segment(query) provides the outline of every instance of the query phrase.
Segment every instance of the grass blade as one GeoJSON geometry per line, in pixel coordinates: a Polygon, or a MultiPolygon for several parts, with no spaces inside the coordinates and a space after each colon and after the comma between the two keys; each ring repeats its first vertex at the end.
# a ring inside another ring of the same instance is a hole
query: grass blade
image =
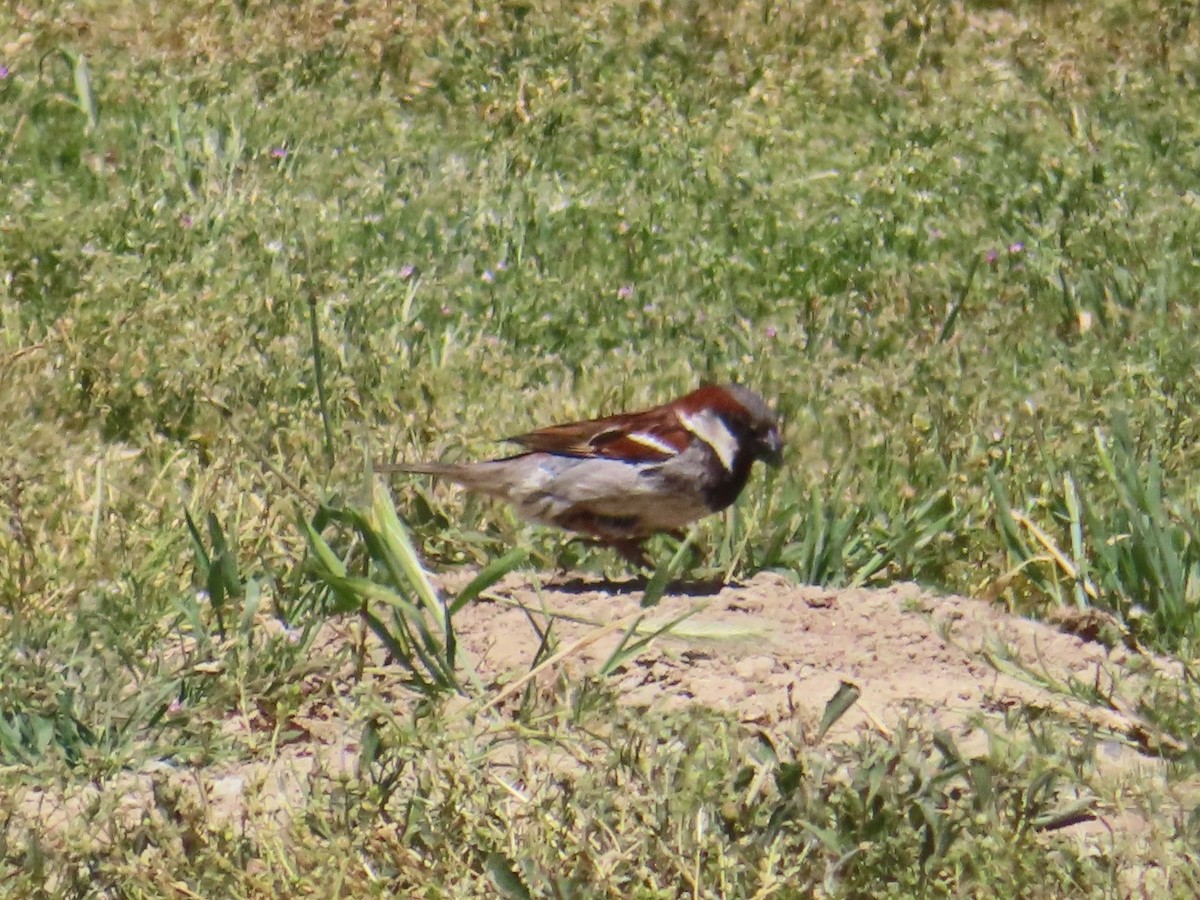
{"type": "Polygon", "coordinates": [[[517,548],[492,561],[482,569],[448,606],[448,613],[452,615],[456,613],[505,576],[525,563],[530,555],[526,549],[517,548]]]}
{"type": "Polygon", "coordinates": [[[822,739],[827,733],[849,710],[858,700],[861,695],[861,689],[853,683],[843,680],[834,695],[826,704],[818,730],[817,739],[822,739]]]}
{"type": "Polygon", "coordinates": [[[707,603],[694,606],[659,626],[655,626],[647,632],[642,632],[639,628],[642,620],[640,616],[631,622],[621,640],[598,670],[599,675],[608,676],[631,658],[637,656],[658,637],[671,631],[678,625],[706,607],[707,603]],[[641,635],[637,640],[631,641],[634,636],[641,635]]]}
{"type": "Polygon", "coordinates": [[[89,131],[94,131],[98,125],[98,110],[86,57],[82,54],[67,54],[72,62],[72,72],[77,104],[86,117],[89,131]]]}

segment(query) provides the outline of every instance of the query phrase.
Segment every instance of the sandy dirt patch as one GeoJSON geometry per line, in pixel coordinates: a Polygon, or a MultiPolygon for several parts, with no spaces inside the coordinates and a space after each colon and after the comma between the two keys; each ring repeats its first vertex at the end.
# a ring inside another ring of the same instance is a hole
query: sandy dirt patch
{"type": "MultiPolygon", "coordinates": [[[[561,668],[574,673],[596,672],[620,640],[625,626],[644,612],[643,627],[691,614],[673,634],[660,637],[612,674],[624,701],[641,706],[700,704],[728,711],[745,723],[765,727],[798,727],[812,737],[827,702],[846,681],[861,691],[858,701],[825,738],[836,741],[865,726],[887,735],[904,717],[952,733],[965,753],[984,750],[989,729],[1001,730],[1006,711],[1036,706],[1112,736],[1101,744],[1100,762],[1117,770],[1162,764],[1142,752],[1154,743],[1120,692],[1139,683],[1127,668],[1134,655],[1145,669],[1147,658],[1119,646],[1113,648],[1047,624],[1012,616],[998,606],[977,599],[935,595],[909,584],[881,590],[839,590],[797,585],[779,575],[763,573],[740,584],[669,592],[653,610],[640,610],[644,581],[610,582],[592,578],[558,577],[539,582],[526,574],[511,574],[458,614],[455,624],[458,640],[494,700],[528,674],[548,623],[562,659],[536,677],[553,678],[561,668]],[[1081,703],[1060,688],[1074,681],[1099,686],[1113,695],[1110,709],[1081,703]]],[[[340,687],[294,719],[303,736],[255,759],[195,770],[152,760],[140,770],[72,789],[24,789],[6,799],[30,825],[46,835],[65,828],[107,795],[118,819],[137,819],[168,789],[187,805],[200,804],[210,821],[283,823],[305,807],[313,778],[351,774],[356,768],[361,730],[346,692],[340,687]]],[[[313,655],[328,656],[337,673],[327,672],[321,681],[349,687],[353,668],[339,651],[360,632],[354,618],[322,627],[313,655]]],[[[371,678],[383,697],[401,707],[414,699],[399,686],[401,673],[377,646],[371,678]]],[[[452,574],[439,580],[450,595],[470,581],[470,574],[452,574]]],[[[230,719],[229,728],[255,730],[251,722],[230,719]]]]}
{"type": "MultiPolygon", "coordinates": [[[[771,725],[790,719],[817,720],[842,682],[851,682],[862,692],[858,702],[830,734],[834,739],[864,725],[886,730],[898,717],[919,712],[931,726],[966,734],[977,722],[997,721],[1007,709],[1029,703],[1088,719],[1142,742],[1139,724],[1115,697],[1112,711],[1085,707],[1054,687],[1076,681],[1106,687],[1125,680],[1131,652],[1121,646],[1114,648],[1050,625],[1010,615],[1003,608],[978,599],[932,594],[910,584],[879,590],[837,590],[795,584],[780,575],[764,573],[740,584],[668,594],[655,609],[646,611],[646,623],[662,623],[695,609],[673,636],[664,636],[616,673],[621,695],[635,705],[698,703],[728,710],[747,723],[771,725]]],[[[538,585],[513,574],[455,618],[460,642],[485,678],[528,671],[540,640],[529,619],[545,622],[545,612],[553,613],[559,646],[568,646],[603,624],[637,615],[644,583],[565,578],[538,585]]],[[[595,671],[622,637],[615,631],[569,655],[563,664],[578,671],[595,671]]],[[[463,587],[467,579],[455,577],[443,580],[449,590],[463,587]]]]}

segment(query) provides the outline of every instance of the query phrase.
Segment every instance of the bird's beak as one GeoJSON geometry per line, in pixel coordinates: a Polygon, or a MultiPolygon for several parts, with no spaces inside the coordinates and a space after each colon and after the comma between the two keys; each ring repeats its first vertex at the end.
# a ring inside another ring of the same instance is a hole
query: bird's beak
{"type": "Polygon", "coordinates": [[[778,430],[773,428],[762,438],[758,458],[772,467],[779,467],[782,462],[783,440],[778,430]]]}

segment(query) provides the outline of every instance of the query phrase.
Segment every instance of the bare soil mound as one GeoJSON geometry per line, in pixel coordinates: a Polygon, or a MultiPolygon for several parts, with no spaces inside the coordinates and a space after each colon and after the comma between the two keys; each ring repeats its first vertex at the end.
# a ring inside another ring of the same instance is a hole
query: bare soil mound
{"type": "MultiPolygon", "coordinates": [[[[1011,709],[1034,706],[1097,727],[1115,738],[1104,747],[1105,761],[1120,768],[1144,759],[1134,748],[1150,742],[1145,728],[1120,700],[1120,689],[1138,683],[1125,667],[1133,653],[1012,615],[987,601],[931,594],[911,584],[880,590],[837,590],[797,585],[778,575],[761,574],[741,584],[669,592],[654,609],[641,610],[644,582],[613,582],[578,577],[536,583],[528,574],[512,574],[455,616],[458,642],[498,704],[527,677],[551,677],[563,667],[574,673],[596,672],[635,622],[641,634],[690,614],[615,670],[616,684],[624,701],[644,706],[700,704],[729,711],[748,724],[813,729],[843,681],[858,687],[859,700],[828,735],[835,740],[865,726],[887,734],[905,716],[951,732],[967,752],[1011,709]],[[1100,686],[1112,696],[1109,709],[1073,700],[1071,682],[1100,686]],[[548,627],[553,635],[554,658],[529,675],[548,627]]],[[[64,792],[56,788],[19,791],[14,803],[22,819],[41,832],[58,833],[104,799],[117,819],[137,820],[164,784],[174,785],[218,821],[285,821],[305,806],[313,776],[354,772],[361,729],[345,692],[325,693],[291,723],[305,735],[254,759],[190,771],[159,762],[64,792]]],[[[352,618],[323,627],[313,654],[342,660],[334,682],[348,685],[355,675],[342,649],[358,632],[352,618]]],[[[412,695],[398,687],[402,674],[377,646],[370,677],[383,702],[412,703],[412,695]]],[[[255,745],[255,724],[235,717],[228,725],[255,745]]],[[[439,579],[450,593],[466,584],[469,573],[439,579]]],[[[262,627],[279,627],[273,619],[262,619],[262,627]]]]}
{"type": "MultiPolygon", "coordinates": [[[[1131,654],[1047,624],[1013,616],[1001,607],[974,598],[933,595],[912,584],[880,590],[838,590],[794,584],[780,575],[764,573],[738,585],[666,595],[640,625],[664,623],[695,609],[671,636],[663,636],[618,671],[621,695],[634,704],[693,702],[729,710],[746,722],[770,726],[789,718],[816,719],[844,680],[862,692],[856,706],[837,724],[833,737],[866,724],[884,730],[899,716],[919,712],[931,725],[962,733],[1016,705],[1031,704],[1086,718],[1140,742],[1145,735],[1114,697],[1114,710],[1100,710],[1074,702],[1065,688],[1073,681],[1108,688],[1131,654]]],[[[512,575],[455,619],[459,639],[485,677],[528,670],[541,640],[528,618],[544,623],[543,612],[553,613],[560,647],[595,634],[597,623],[625,622],[638,614],[644,582],[616,583],[576,578],[538,585],[512,575]]],[[[563,664],[586,671],[595,670],[619,643],[625,628],[614,628],[594,641],[571,651],[563,664]]],[[[457,578],[447,579],[446,587],[462,587],[457,578]]]]}

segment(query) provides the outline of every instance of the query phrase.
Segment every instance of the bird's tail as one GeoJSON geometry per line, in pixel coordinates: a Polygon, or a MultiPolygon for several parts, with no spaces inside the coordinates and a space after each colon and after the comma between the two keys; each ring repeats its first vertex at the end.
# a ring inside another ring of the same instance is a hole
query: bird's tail
{"type": "Polygon", "coordinates": [[[397,473],[427,475],[455,480],[462,478],[470,468],[470,464],[436,463],[387,463],[380,461],[375,464],[375,471],[379,474],[392,474],[397,473]]]}
{"type": "Polygon", "coordinates": [[[377,463],[374,470],[380,474],[402,473],[406,474],[429,475],[451,481],[465,488],[504,499],[508,498],[508,483],[506,479],[497,479],[492,471],[492,467],[499,465],[497,461],[470,463],[377,463]]]}

